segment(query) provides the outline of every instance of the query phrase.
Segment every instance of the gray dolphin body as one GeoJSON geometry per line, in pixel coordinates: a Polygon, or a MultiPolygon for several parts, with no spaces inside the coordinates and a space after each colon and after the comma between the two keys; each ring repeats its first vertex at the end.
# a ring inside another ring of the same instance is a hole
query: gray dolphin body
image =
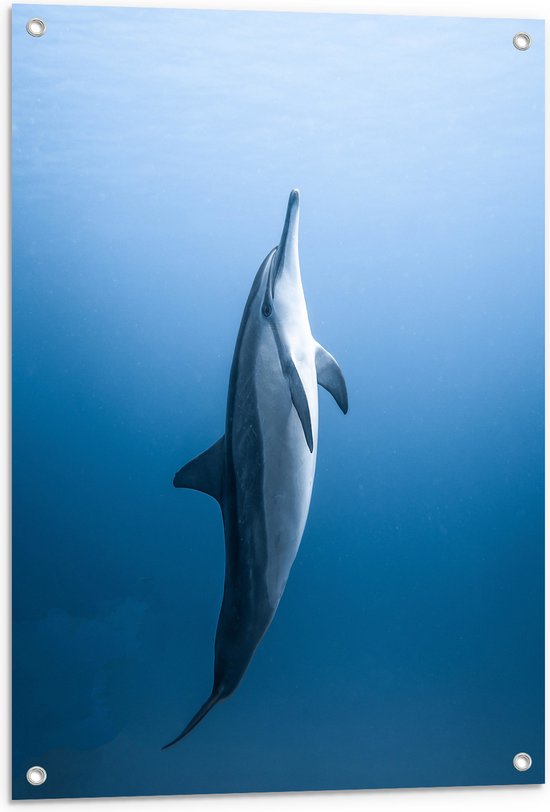
{"type": "Polygon", "coordinates": [[[216,498],[221,507],[225,532],[226,566],[223,600],[216,634],[213,692],[178,737],[164,747],[173,746],[191,731],[217,702],[231,695],[240,682],[259,643],[274,617],[302,537],[310,504],[316,461],[318,426],[318,384],[329,390],[344,413],[349,409],[345,380],[335,360],[312,336],[301,279],[298,251],[299,192],[291,191],[280,245],[271,251],[258,270],[243,313],[230,374],[225,433],[213,446],[183,467],[174,477],[174,487],[200,490],[216,498]]]}

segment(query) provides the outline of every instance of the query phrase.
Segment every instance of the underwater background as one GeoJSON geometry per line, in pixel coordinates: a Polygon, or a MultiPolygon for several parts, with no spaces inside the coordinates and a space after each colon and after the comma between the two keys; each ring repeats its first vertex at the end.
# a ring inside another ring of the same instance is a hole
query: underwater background
{"type": "Polygon", "coordinates": [[[543,782],[544,364],[543,21],[192,11],[17,5],[13,12],[13,793],[17,798],[543,782]],[[174,471],[223,434],[229,370],[241,315],[257,267],[279,239],[289,190],[301,189],[301,269],[313,335],[337,358],[346,378],[351,408],[346,418],[322,389],[317,471],[307,528],[277,614],[235,695],[215,709],[177,748],[160,752],[211,692],[215,630],[223,588],[224,548],[220,508],[206,495],[172,488],[174,471]],[[49,780],[31,788],[24,775],[33,764],[45,766],[49,780]],[[42,38],[28,36],[24,23],[38,15],[48,23],[42,38]],[[529,52],[516,51],[511,37],[524,29],[534,38],[529,52]],[[534,758],[530,772],[518,773],[511,762],[522,749],[534,758]]]}

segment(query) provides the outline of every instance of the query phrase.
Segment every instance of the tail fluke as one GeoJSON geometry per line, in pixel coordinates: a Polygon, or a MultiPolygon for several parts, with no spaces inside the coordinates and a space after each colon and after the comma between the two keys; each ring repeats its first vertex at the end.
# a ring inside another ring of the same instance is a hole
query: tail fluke
{"type": "Polygon", "coordinates": [[[213,691],[209,698],[204,703],[192,718],[182,732],[172,741],[162,747],[163,751],[173,746],[179,742],[189,733],[193,730],[221,698],[221,690],[213,691]]]}

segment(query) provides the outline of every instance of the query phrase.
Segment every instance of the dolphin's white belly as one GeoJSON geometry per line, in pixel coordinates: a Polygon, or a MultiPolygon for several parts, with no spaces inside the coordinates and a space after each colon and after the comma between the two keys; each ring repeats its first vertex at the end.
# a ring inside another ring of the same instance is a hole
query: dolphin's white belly
{"type": "Polygon", "coordinates": [[[316,463],[318,419],[318,397],[313,340],[310,335],[303,338],[296,350],[295,362],[307,395],[313,434],[313,453],[309,450],[300,420],[292,402],[288,381],[282,370],[273,336],[263,341],[255,363],[254,380],[260,427],[262,462],[261,471],[265,530],[266,584],[271,605],[275,608],[282,594],[302,537],[310,505],[316,463]]]}

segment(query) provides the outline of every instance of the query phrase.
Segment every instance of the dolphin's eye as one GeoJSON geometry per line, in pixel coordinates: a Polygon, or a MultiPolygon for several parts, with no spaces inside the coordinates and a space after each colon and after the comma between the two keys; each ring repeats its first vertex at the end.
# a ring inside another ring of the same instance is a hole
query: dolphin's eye
{"type": "Polygon", "coordinates": [[[262,308],[262,312],[265,317],[269,317],[270,316],[272,312],[272,308],[270,304],[266,303],[265,303],[262,308]]]}

